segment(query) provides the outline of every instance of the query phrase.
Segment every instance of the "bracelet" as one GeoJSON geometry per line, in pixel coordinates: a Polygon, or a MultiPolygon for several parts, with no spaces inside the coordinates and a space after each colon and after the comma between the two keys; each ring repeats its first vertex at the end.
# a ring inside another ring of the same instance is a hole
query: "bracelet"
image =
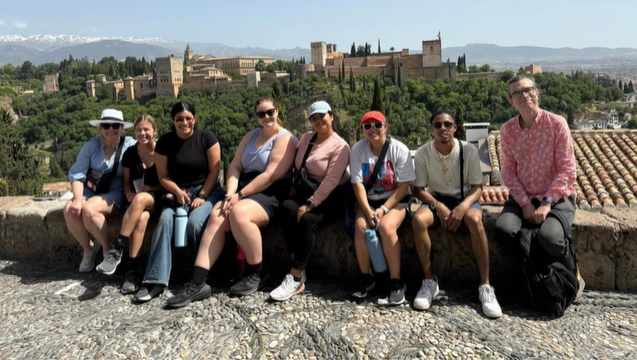
{"type": "Polygon", "coordinates": [[[245,197],[242,193],[243,192],[239,191],[236,193],[238,195],[238,199],[241,200],[245,197]]]}
{"type": "Polygon", "coordinates": [[[206,196],[202,194],[198,194],[197,198],[204,200],[206,200],[206,196]]]}

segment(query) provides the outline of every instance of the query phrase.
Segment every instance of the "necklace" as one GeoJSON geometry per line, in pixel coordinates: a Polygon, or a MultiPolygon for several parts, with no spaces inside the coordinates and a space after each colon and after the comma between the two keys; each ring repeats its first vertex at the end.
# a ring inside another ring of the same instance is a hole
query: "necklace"
{"type": "Polygon", "coordinates": [[[451,156],[450,157],[451,153],[443,156],[436,148],[436,156],[441,165],[442,165],[444,174],[446,175],[449,169],[449,164],[451,156]]]}

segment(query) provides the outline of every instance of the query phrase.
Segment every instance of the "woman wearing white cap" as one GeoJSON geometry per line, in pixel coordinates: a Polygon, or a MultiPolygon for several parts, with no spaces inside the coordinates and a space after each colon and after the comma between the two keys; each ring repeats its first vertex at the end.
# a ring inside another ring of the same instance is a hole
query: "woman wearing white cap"
{"type": "Polygon", "coordinates": [[[350,189],[348,168],[350,152],[349,146],[333,129],[334,114],[329,104],[324,101],[317,101],[309,107],[308,114],[313,130],[303,135],[298,144],[294,165],[293,195],[282,203],[282,220],[287,249],[293,258],[290,273],[286,275],[281,284],[269,294],[271,299],[279,301],[284,301],[303,291],[306,278],[305,269],[316,239],[316,233],[319,228],[342,217],[344,208],[342,200],[345,196],[345,192],[350,189]]]}
{"type": "Polygon", "coordinates": [[[66,204],[63,213],[68,229],[84,250],[83,257],[79,268],[80,272],[90,272],[94,267],[97,253],[101,247],[106,257],[110,247],[106,218],[117,214],[127,203],[123,189],[122,176],[121,157],[127,148],[135,144],[135,140],[131,137],[121,137],[124,129],[132,127],[132,123],[124,122],[122,111],[105,108],[99,120],[89,120],[91,125],[99,128],[100,136],[90,140],[83,146],[74,164],[70,169],[68,177],[71,184],[74,198],[66,204]],[[90,234],[97,240],[91,245],[90,234]],[[116,163],[118,168],[113,169],[116,163]]]}

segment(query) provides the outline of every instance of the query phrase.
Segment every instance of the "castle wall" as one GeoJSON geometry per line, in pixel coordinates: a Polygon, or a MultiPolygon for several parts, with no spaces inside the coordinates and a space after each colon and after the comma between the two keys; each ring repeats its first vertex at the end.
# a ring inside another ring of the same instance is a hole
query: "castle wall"
{"type": "Polygon", "coordinates": [[[422,41],[422,67],[435,67],[442,66],[442,59],[441,40],[432,40],[430,41],[422,41]]]}

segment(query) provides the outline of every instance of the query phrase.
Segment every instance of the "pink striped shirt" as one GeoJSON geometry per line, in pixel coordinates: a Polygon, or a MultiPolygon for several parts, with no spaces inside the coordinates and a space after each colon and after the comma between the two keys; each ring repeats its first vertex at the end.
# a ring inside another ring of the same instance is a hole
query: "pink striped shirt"
{"type": "Polygon", "coordinates": [[[546,196],[555,202],[575,192],[573,185],[576,179],[576,163],[572,143],[572,137],[567,123],[563,117],[541,109],[531,128],[527,129],[522,129],[519,124],[519,116],[512,118],[503,125],[500,130],[501,152],[501,173],[503,182],[509,189],[511,195],[521,207],[529,203],[533,197],[541,200],[546,196]]]}

